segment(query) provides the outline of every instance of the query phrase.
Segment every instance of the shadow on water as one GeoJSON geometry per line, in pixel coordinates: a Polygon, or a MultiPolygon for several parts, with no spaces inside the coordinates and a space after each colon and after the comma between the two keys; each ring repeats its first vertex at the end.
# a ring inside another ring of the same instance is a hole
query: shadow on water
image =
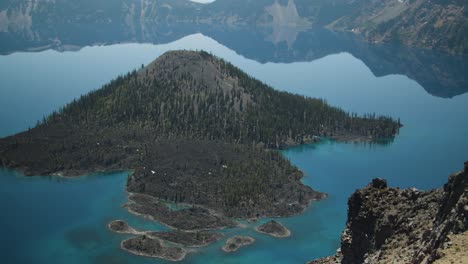
{"type": "Polygon", "coordinates": [[[108,263],[117,264],[124,264],[133,263],[124,259],[120,256],[116,256],[116,255],[111,253],[109,254],[105,254],[99,255],[95,257],[91,260],[91,263],[96,264],[108,263]]]}
{"type": "Polygon", "coordinates": [[[98,231],[94,228],[86,227],[87,226],[82,226],[69,231],[65,235],[65,240],[69,243],[74,247],[80,250],[91,250],[96,248],[100,246],[104,242],[98,231]]]}

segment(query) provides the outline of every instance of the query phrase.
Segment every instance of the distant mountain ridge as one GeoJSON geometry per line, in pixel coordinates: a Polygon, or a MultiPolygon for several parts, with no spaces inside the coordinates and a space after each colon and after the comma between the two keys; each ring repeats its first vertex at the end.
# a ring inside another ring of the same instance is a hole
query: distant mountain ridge
{"type": "MultiPolygon", "coordinates": [[[[296,10],[299,17],[308,21],[294,27],[268,26],[268,13],[262,11],[264,6],[271,6],[271,1],[263,1],[249,2],[249,9],[252,13],[242,18],[240,13],[242,9],[236,6],[234,1],[220,0],[208,5],[202,5],[182,0],[167,2],[161,1],[149,1],[137,2],[133,0],[109,1],[80,1],[80,5],[73,5],[67,0],[53,2],[39,1],[32,5],[28,2],[19,2],[13,1],[0,9],[0,54],[7,54],[18,51],[39,51],[47,49],[54,49],[60,51],[75,51],[85,46],[131,42],[169,43],[185,36],[199,32],[219,42],[243,56],[261,62],[284,62],[311,61],[334,53],[347,52],[364,62],[376,76],[384,76],[390,74],[403,74],[416,81],[432,95],[447,98],[468,92],[468,78],[466,72],[468,61],[468,56],[458,56],[453,54],[382,43],[378,44],[365,42],[360,36],[350,32],[337,32],[323,28],[345,14],[345,2],[325,9],[325,2],[296,1],[283,11],[296,10]],[[228,21],[218,20],[214,21],[215,14],[222,14],[232,18],[228,21]],[[193,8],[197,10],[198,18],[197,23],[190,22],[193,8]],[[212,20],[203,18],[210,14],[202,10],[208,8],[213,12],[212,20]],[[245,26],[246,20],[253,26],[245,26]],[[314,15],[305,18],[306,13],[314,15]]],[[[289,2],[280,2],[276,5],[285,8],[289,2]]]]}
{"type": "MultiPolygon", "coordinates": [[[[181,30],[189,25],[221,27],[227,29],[250,28],[254,27],[260,30],[273,30],[273,40],[292,39],[294,35],[284,35],[286,31],[302,32],[308,29],[326,27],[335,31],[347,31],[352,32],[369,42],[378,43],[394,42],[410,46],[459,54],[468,54],[468,13],[463,0],[335,0],[331,1],[325,0],[260,0],[256,1],[238,0],[218,0],[209,4],[200,4],[185,0],[168,0],[152,1],[120,0],[80,1],[80,5],[68,0],[54,1],[33,0],[25,2],[7,1],[0,6],[0,35],[8,32],[13,38],[6,41],[15,43],[15,38],[23,38],[39,40],[45,36],[35,34],[37,28],[52,23],[48,27],[52,34],[48,37],[53,40],[53,30],[59,31],[61,27],[67,25],[75,27],[77,34],[93,24],[98,24],[103,28],[115,23],[126,30],[120,33],[144,38],[148,35],[153,35],[158,32],[162,33],[170,28],[181,30]]],[[[102,31],[99,33],[105,35],[113,32],[102,31]]]]}

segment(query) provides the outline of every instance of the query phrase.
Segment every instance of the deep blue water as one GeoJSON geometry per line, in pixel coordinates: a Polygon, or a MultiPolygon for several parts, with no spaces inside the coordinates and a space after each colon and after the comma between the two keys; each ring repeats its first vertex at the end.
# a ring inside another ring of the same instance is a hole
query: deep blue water
{"type": "MultiPolygon", "coordinates": [[[[314,258],[332,254],[339,246],[339,237],[346,220],[347,199],[354,190],[362,187],[375,177],[387,178],[391,186],[425,189],[440,187],[450,174],[461,169],[463,161],[468,160],[468,94],[449,99],[438,98],[427,93],[418,83],[402,75],[375,77],[365,64],[348,53],[335,54],[311,62],[262,64],[245,58],[209,38],[199,35],[192,35],[166,45],[132,44],[86,47],[79,51],[59,53],[51,50],[35,53],[18,53],[0,57],[0,136],[6,136],[26,129],[47,114],[82,94],[99,87],[118,75],[148,63],[168,49],[204,49],[226,59],[254,76],[278,89],[326,99],[331,104],[358,113],[374,112],[400,118],[404,126],[394,141],[386,145],[339,143],[327,141],[318,144],[298,147],[283,151],[284,155],[305,172],[304,183],[329,194],[329,198],[314,204],[302,215],[280,220],[291,229],[293,235],[285,239],[275,239],[253,232],[251,226],[225,231],[227,235],[240,233],[252,235],[257,239],[256,243],[233,254],[227,254],[219,250],[224,240],[188,256],[186,263],[301,263],[314,258]]],[[[118,218],[127,220],[138,229],[165,229],[160,225],[129,214],[121,206],[126,201],[125,184],[127,172],[91,175],[73,179],[54,177],[25,177],[15,171],[0,169],[0,225],[2,229],[0,247],[0,258],[8,263],[151,263],[162,261],[134,256],[119,250],[119,243],[125,236],[112,233],[106,229],[107,222],[118,218]]]]}

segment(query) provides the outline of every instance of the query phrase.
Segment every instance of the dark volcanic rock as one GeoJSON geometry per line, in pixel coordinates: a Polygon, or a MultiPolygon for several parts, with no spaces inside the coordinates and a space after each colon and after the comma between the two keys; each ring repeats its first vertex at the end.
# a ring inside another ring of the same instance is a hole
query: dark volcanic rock
{"type": "Polygon", "coordinates": [[[371,183],[371,187],[379,189],[383,189],[387,188],[387,181],[384,179],[378,178],[374,178],[376,179],[373,179],[371,183]]]}
{"type": "Polygon", "coordinates": [[[258,232],[264,233],[275,237],[286,237],[290,236],[291,232],[283,225],[276,221],[272,220],[268,222],[255,228],[258,232]]]}
{"type": "Polygon", "coordinates": [[[349,199],[348,219],[346,228],[342,235],[340,252],[336,256],[317,260],[311,263],[410,263],[414,264],[425,263],[431,263],[442,256],[441,250],[446,247],[450,234],[466,233],[468,225],[468,171],[465,166],[463,171],[449,177],[448,183],[441,189],[429,191],[419,191],[415,189],[408,189],[404,190],[389,188],[385,188],[384,180],[376,179],[364,189],[356,191],[349,199]]]}

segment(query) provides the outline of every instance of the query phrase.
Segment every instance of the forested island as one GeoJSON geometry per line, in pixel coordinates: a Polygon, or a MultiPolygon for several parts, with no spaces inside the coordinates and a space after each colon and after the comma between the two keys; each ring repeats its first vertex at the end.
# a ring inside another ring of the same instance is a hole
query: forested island
{"type": "MultiPolygon", "coordinates": [[[[312,200],[322,199],[326,196],[301,183],[302,173],[277,151],[281,148],[311,142],[321,137],[371,140],[394,137],[401,125],[391,117],[378,117],[373,114],[359,116],[328,105],[325,101],[277,91],[248,75],[229,63],[203,51],[172,51],[164,54],[147,66],[117,78],[101,88],[79,98],[46,118],[35,127],[16,135],[0,139],[0,161],[2,166],[21,170],[27,175],[52,175],[75,176],[98,171],[132,170],[126,186],[131,198],[126,206],[131,211],[159,221],[173,228],[187,231],[225,228],[237,225],[231,218],[248,218],[288,216],[302,212],[312,200]],[[161,202],[188,204],[186,209],[172,210],[161,202]]],[[[151,237],[138,240],[126,240],[127,248],[157,244],[151,237]]]]}

